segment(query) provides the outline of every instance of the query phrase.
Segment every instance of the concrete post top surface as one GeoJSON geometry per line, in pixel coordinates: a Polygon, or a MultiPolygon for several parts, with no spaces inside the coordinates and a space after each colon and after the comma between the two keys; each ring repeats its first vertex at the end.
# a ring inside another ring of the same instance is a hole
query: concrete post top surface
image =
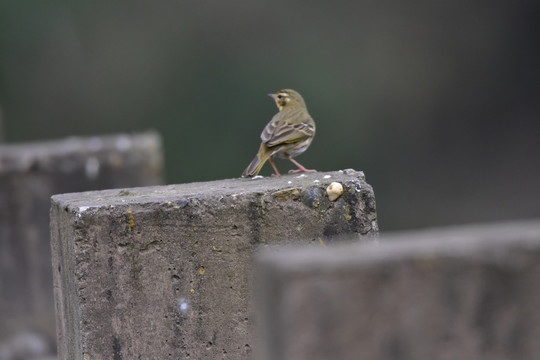
{"type": "Polygon", "coordinates": [[[112,206],[143,206],[154,203],[163,203],[169,206],[181,208],[187,206],[190,199],[200,200],[205,198],[224,197],[239,197],[250,194],[266,194],[276,196],[278,200],[286,200],[292,198],[300,199],[305,202],[310,202],[313,207],[317,197],[324,198],[329,201],[326,189],[332,182],[338,182],[342,184],[344,193],[367,191],[373,193],[372,187],[365,182],[364,172],[348,169],[332,172],[324,172],[283,175],[279,177],[251,178],[240,178],[173,185],[118,189],[77,193],[61,194],[52,196],[52,202],[77,213],[112,206]]]}
{"type": "Polygon", "coordinates": [[[375,243],[356,243],[340,242],[330,248],[298,248],[291,246],[285,252],[283,248],[269,248],[259,254],[258,261],[261,265],[272,268],[276,271],[309,273],[316,274],[323,268],[327,271],[333,268],[342,271],[348,267],[368,266],[381,265],[403,261],[426,260],[449,257],[472,258],[479,263],[486,262],[508,261],[508,257],[503,256],[512,250],[525,250],[540,249],[540,219],[531,220],[486,224],[462,225],[431,229],[405,231],[397,233],[380,234],[379,241],[375,243]]]}

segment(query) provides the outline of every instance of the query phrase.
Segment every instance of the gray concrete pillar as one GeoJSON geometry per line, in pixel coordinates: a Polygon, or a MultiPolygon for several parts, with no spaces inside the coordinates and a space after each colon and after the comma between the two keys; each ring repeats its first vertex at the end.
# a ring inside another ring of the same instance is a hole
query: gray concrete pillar
{"type": "Polygon", "coordinates": [[[69,138],[64,140],[0,146],[0,356],[3,360],[15,358],[15,348],[25,348],[39,347],[45,352],[56,352],[56,332],[53,297],[49,221],[50,198],[51,194],[96,189],[159,184],[163,182],[162,150],[160,137],[155,132],[133,135],[104,136],[85,138],[69,138]]]}
{"type": "Polygon", "coordinates": [[[316,173],[259,179],[238,179],[177,185],[59,195],[52,197],[51,222],[55,295],[58,314],[59,352],[61,360],[132,359],[251,359],[253,344],[250,280],[253,271],[251,257],[258,248],[276,244],[311,244],[316,247],[332,244],[337,234],[349,234],[372,242],[378,231],[373,190],[365,181],[363,173],[350,170],[344,172],[316,173]],[[332,202],[325,189],[333,182],[340,182],[344,193],[332,202]]]}
{"type": "Polygon", "coordinates": [[[381,238],[378,245],[346,246],[322,249],[298,249],[264,253],[258,260],[258,301],[261,318],[262,343],[260,360],[403,360],[407,359],[422,360],[446,359],[535,360],[540,356],[540,220],[492,225],[467,226],[406,233],[381,238]]]}

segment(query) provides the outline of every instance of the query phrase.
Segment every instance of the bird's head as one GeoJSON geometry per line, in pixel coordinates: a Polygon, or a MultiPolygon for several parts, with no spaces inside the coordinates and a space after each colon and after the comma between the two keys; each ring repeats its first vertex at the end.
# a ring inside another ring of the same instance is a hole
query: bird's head
{"type": "Polygon", "coordinates": [[[306,107],[305,103],[301,95],[297,92],[293,90],[288,89],[278,91],[274,94],[269,94],[269,96],[273,98],[280,111],[281,110],[288,108],[306,107]]]}

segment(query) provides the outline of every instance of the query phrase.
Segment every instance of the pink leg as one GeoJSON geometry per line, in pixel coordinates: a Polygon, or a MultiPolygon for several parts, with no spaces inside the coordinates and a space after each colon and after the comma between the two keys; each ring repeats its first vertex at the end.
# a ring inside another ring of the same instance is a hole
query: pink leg
{"type": "Polygon", "coordinates": [[[301,165],[301,164],[294,160],[291,156],[287,155],[286,158],[289,160],[299,168],[296,170],[290,170],[289,173],[308,172],[317,172],[316,170],[308,169],[307,169],[301,165]]]}
{"type": "Polygon", "coordinates": [[[280,174],[274,162],[273,157],[270,157],[269,160],[271,164],[274,169],[275,173],[275,176],[280,176],[280,174]]]}

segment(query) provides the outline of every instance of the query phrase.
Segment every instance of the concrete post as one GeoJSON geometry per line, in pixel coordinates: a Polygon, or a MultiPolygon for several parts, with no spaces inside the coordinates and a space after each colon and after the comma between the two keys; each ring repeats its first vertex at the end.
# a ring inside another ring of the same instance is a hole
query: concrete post
{"type": "Polygon", "coordinates": [[[540,221],[483,226],[468,226],[407,233],[381,238],[379,245],[347,246],[323,249],[299,249],[266,253],[259,258],[258,297],[261,314],[262,360],[357,360],[450,359],[531,360],[540,358],[540,342],[540,221]]]}
{"type": "Polygon", "coordinates": [[[252,275],[251,255],[259,248],[272,244],[312,244],[317,247],[332,243],[336,234],[354,234],[371,242],[378,232],[373,190],[365,181],[363,173],[350,170],[344,172],[316,173],[259,179],[237,179],[177,185],[58,195],[52,197],[51,223],[55,293],[58,316],[59,352],[60,360],[133,359],[250,359],[253,345],[250,279],[252,275]],[[341,183],[345,192],[334,201],[330,201],[325,190],[332,181],[341,183]]]}
{"type": "Polygon", "coordinates": [[[23,348],[39,347],[45,352],[56,353],[56,331],[53,299],[49,221],[50,195],[57,193],[127,186],[138,186],[159,184],[163,181],[161,141],[158,135],[151,133],[126,135],[84,138],[69,138],[64,140],[0,146],[0,359],[28,358],[20,354],[23,348]]]}

